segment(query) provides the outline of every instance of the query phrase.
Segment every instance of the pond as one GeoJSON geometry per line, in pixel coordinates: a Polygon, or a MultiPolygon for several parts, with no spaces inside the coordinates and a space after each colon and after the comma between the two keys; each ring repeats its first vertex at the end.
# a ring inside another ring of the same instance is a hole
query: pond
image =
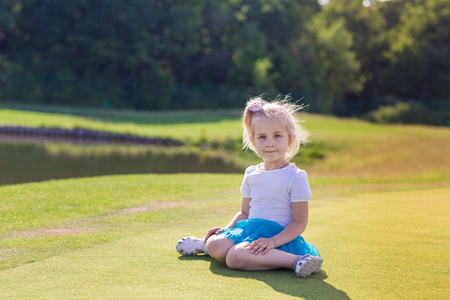
{"type": "Polygon", "coordinates": [[[218,173],[242,173],[248,164],[235,159],[233,153],[227,151],[194,149],[186,147],[162,147],[143,145],[99,144],[80,142],[72,142],[19,137],[0,136],[0,185],[34,182],[55,179],[125,174],[170,173],[199,173],[203,172],[218,173]]]}

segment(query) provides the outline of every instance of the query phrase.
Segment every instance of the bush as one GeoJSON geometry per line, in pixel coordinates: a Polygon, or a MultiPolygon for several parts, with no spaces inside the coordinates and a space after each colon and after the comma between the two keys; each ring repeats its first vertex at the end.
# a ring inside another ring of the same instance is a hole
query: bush
{"type": "Polygon", "coordinates": [[[442,110],[432,109],[422,104],[416,103],[397,102],[395,105],[389,106],[382,106],[377,110],[370,113],[366,118],[372,122],[381,123],[391,123],[414,124],[443,125],[447,125],[450,118],[449,110],[447,109],[442,110]]]}

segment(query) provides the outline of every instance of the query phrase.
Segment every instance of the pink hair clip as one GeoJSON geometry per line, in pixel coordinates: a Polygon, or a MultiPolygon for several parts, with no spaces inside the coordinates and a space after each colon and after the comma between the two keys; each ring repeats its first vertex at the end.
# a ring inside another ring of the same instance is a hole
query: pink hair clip
{"type": "Polygon", "coordinates": [[[261,98],[258,98],[250,105],[249,110],[253,112],[261,111],[262,110],[262,106],[263,106],[261,98]]]}

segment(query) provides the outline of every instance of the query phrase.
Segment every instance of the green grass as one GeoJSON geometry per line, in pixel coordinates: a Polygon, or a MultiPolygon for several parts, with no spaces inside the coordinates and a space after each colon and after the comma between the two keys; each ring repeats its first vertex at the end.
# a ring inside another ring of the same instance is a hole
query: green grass
{"type": "MultiPolygon", "coordinates": [[[[201,236],[211,227],[226,224],[240,206],[239,187],[243,176],[214,174],[139,175],[101,177],[0,186],[0,299],[154,298],[283,299],[296,298],[315,299],[446,299],[449,294],[450,202],[450,161],[445,150],[450,148],[450,129],[441,127],[377,125],[358,120],[314,115],[308,115],[304,124],[312,134],[314,143],[304,150],[324,157],[310,162],[301,156],[295,158],[298,165],[308,171],[313,194],[310,206],[310,221],[304,237],[318,247],[325,261],[323,271],[309,278],[299,279],[291,271],[249,272],[232,271],[207,256],[181,257],[174,249],[179,238],[186,235],[201,236]]],[[[45,108],[39,112],[0,109],[0,125],[47,126],[69,128],[77,127],[173,138],[191,142],[202,140],[235,143],[241,136],[239,111],[139,113],[45,108]]],[[[83,155],[80,149],[71,149],[77,155],[83,155]]],[[[237,159],[245,160],[244,154],[237,159]]]]}
{"type": "Polygon", "coordinates": [[[154,227],[163,227],[175,223],[185,222],[190,223],[190,215],[202,218],[201,212],[196,212],[202,202],[216,208],[227,195],[239,193],[231,183],[236,177],[215,176],[222,183],[219,189],[210,183],[207,176],[191,175],[181,176],[172,175],[158,176],[138,176],[100,177],[95,180],[85,179],[62,181],[53,181],[43,184],[12,185],[0,187],[0,240],[1,252],[0,269],[12,267],[48,257],[56,252],[81,248],[135,232],[145,231],[154,227]],[[128,211],[131,206],[137,211],[128,211]],[[170,219],[176,214],[176,220],[170,219]],[[61,243],[66,246],[61,248],[61,243]]]}
{"type": "MultiPolygon", "coordinates": [[[[0,108],[0,125],[18,125],[36,127],[84,128],[109,131],[119,133],[129,133],[155,137],[168,137],[183,140],[203,138],[211,140],[241,139],[242,133],[240,118],[240,112],[236,110],[155,112],[118,111],[59,108],[48,108],[41,111],[31,111],[0,108]]],[[[329,116],[313,115],[302,115],[301,118],[305,120],[304,126],[311,131],[314,140],[324,141],[331,140],[335,142],[346,141],[364,138],[379,138],[387,135],[402,136],[406,135],[433,136],[448,136],[448,128],[421,126],[407,126],[375,124],[355,119],[341,119],[329,116]]]]}
{"type": "Polygon", "coordinates": [[[38,127],[54,127],[70,129],[75,128],[82,128],[119,133],[129,133],[143,136],[156,137],[171,138],[188,142],[193,140],[206,139],[213,142],[217,137],[222,141],[229,139],[240,139],[241,131],[239,120],[240,114],[238,111],[209,111],[187,112],[157,112],[159,113],[145,112],[140,113],[129,111],[122,112],[116,111],[98,111],[92,110],[80,111],[76,110],[72,111],[60,110],[56,112],[20,111],[22,110],[0,109],[0,125],[8,125],[38,127]]]}
{"type": "Polygon", "coordinates": [[[226,224],[240,206],[239,193],[241,175],[199,174],[119,176],[57,181],[0,187],[0,217],[2,221],[0,239],[0,274],[1,298],[10,299],[42,298],[48,299],[75,298],[183,298],[187,296],[197,299],[210,298],[248,298],[363,299],[443,299],[448,295],[449,263],[447,252],[450,246],[449,231],[450,206],[447,200],[450,189],[448,184],[332,184],[311,180],[313,195],[309,225],[304,237],[318,247],[325,261],[323,271],[309,278],[299,280],[291,271],[249,272],[233,271],[208,257],[182,257],[175,250],[175,244],[180,237],[187,235],[201,236],[212,226],[226,224]]]}

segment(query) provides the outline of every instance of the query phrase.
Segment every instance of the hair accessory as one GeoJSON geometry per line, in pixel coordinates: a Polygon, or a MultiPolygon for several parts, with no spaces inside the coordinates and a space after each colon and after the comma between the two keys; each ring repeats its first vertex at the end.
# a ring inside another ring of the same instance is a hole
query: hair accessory
{"type": "Polygon", "coordinates": [[[250,105],[249,110],[253,112],[261,111],[262,110],[262,106],[263,106],[261,98],[258,98],[250,105]]]}

